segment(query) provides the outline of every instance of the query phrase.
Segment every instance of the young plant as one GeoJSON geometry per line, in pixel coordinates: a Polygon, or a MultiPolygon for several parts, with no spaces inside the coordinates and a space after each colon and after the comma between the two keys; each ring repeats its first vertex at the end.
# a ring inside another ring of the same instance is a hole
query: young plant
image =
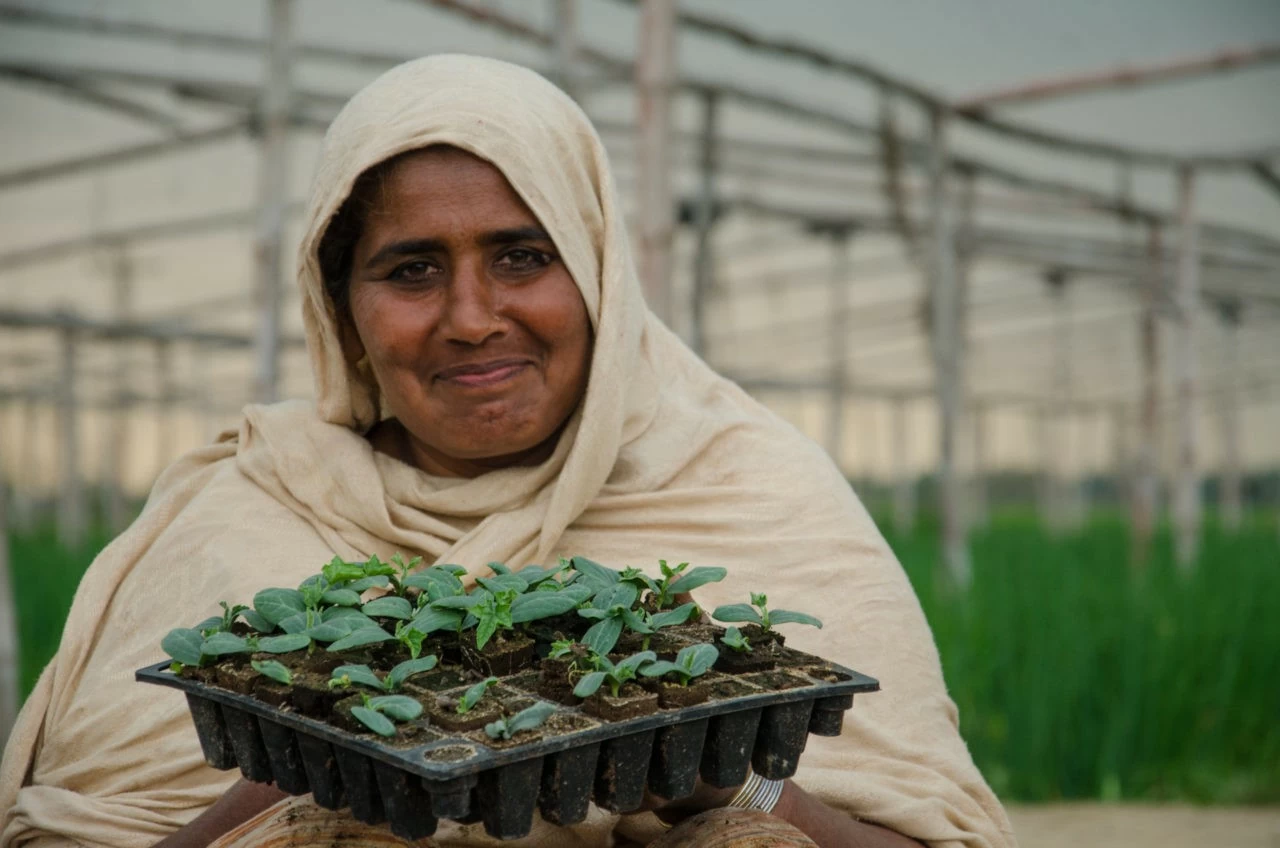
{"type": "Polygon", "coordinates": [[[680,686],[687,686],[690,680],[702,676],[710,670],[719,657],[719,653],[713,644],[703,643],[685,647],[677,654],[675,662],[660,660],[647,664],[639,672],[647,677],[655,677],[674,676],[680,686]]]}
{"type": "Polygon", "coordinates": [[[541,726],[556,709],[555,705],[545,702],[539,702],[508,718],[499,719],[485,726],[485,732],[490,738],[508,740],[521,731],[533,730],[541,726]]]}
{"type": "Polygon", "coordinates": [[[762,631],[769,632],[774,625],[786,623],[802,623],[822,629],[823,624],[818,618],[804,613],[786,610],[778,610],[770,611],[767,607],[767,596],[762,593],[751,593],[751,604],[736,604],[720,606],[713,611],[712,617],[723,622],[744,622],[758,625],[762,631]]]}
{"type": "Polygon", "coordinates": [[[645,625],[649,628],[649,632],[644,634],[642,649],[647,650],[650,645],[651,636],[661,629],[685,623],[694,613],[698,606],[690,601],[674,609],[651,613],[641,610],[640,615],[645,625]]]}
{"type": "Polygon", "coordinates": [[[410,721],[421,715],[424,707],[417,701],[404,695],[388,695],[370,698],[367,694],[361,693],[363,705],[352,708],[351,715],[374,732],[385,737],[395,736],[395,726],[393,721],[410,721]]]}
{"type": "Polygon", "coordinates": [[[287,667],[275,660],[266,660],[262,661],[254,660],[250,662],[253,669],[263,675],[284,685],[290,685],[292,682],[292,674],[287,667]]]}
{"type": "Polygon", "coordinates": [[[363,569],[366,576],[386,578],[394,594],[403,598],[409,585],[410,574],[422,561],[422,557],[415,557],[408,562],[404,561],[400,554],[396,553],[392,555],[390,563],[384,562],[374,555],[364,564],[363,569]]]}
{"type": "Polygon", "coordinates": [[[686,594],[707,584],[722,581],[728,572],[724,567],[717,567],[700,566],[686,572],[689,563],[685,562],[671,568],[665,560],[660,560],[659,564],[662,576],[652,591],[654,607],[658,611],[670,607],[674,602],[677,595],[686,594]]]}
{"type": "Polygon", "coordinates": [[[482,700],[488,689],[498,683],[498,678],[491,676],[469,687],[458,700],[456,708],[457,714],[464,715],[469,712],[482,700]]]}
{"type": "Polygon", "coordinates": [[[329,688],[347,688],[353,685],[360,685],[391,693],[398,692],[406,680],[413,676],[433,669],[437,664],[437,656],[430,656],[408,660],[393,667],[384,678],[380,678],[366,665],[344,665],[333,669],[329,683],[329,688]]]}
{"type": "Polygon", "coordinates": [[[608,683],[612,697],[619,697],[622,686],[627,682],[635,679],[640,668],[646,664],[658,660],[654,651],[642,651],[614,664],[605,656],[597,654],[597,659],[599,670],[591,672],[583,677],[573,689],[575,697],[586,698],[595,694],[603,684],[608,683]]]}
{"type": "Polygon", "coordinates": [[[313,641],[305,633],[263,637],[253,635],[241,637],[229,632],[220,631],[212,634],[204,640],[201,646],[202,654],[213,657],[241,653],[255,653],[262,652],[278,654],[309,648],[313,641]]]}
{"type": "Polygon", "coordinates": [[[737,653],[743,654],[753,652],[748,638],[744,636],[738,628],[730,625],[722,636],[720,641],[729,648],[737,653]]]}
{"type": "Polygon", "coordinates": [[[624,627],[643,634],[649,634],[653,631],[632,608],[638,598],[638,591],[633,584],[620,582],[598,593],[589,607],[578,609],[578,615],[596,622],[583,635],[582,641],[598,654],[606,655],[615,647],[624,627]]]}

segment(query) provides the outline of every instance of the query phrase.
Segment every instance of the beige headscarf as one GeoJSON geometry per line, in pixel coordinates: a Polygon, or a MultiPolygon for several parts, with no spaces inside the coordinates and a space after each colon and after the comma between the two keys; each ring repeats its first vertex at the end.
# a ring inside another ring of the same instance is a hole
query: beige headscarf
{"type": "MultiPolygon", "coordinates": [[[[215,800],[236,777],[204,766],[182,697],[132,682],[133,669],[159,659],[162,634],[216,612],[217,600],[243,601],[265,585],[292,585],[336,553],[348,558],[401,551],[478,568],[495,558],[516,566],[580,552],[613,564],[653,567],[658,558],[729,567],[729,579],[698,592],[705,605],[745,600],[748,591],[767,591],[773,607],[806,610],[826,620],[824,631],[796,628],[789,642],[881,678],[883,693],[859,698],[839,739],[812,738],[797,780],[832,805],[935,845],[1006,846],[1013,843],[1006,817],[963,747],[929,630],[903,572],[848,486],[822,451],[698,360],[644,306],[629,253],[621,208],[601,141],[580,109],[555,87],[527,69],[488,59],[442,55],[397,66],[352,99],[326,135],[300,252],[299,282],[318,399],[315,406],[296,403],[247,408],[238,432],[177,462],[158,482],[143,516],[96,559],[79,588],[57,657],[27,702],[0,769],[1,844],[145,846],[186,822],[215,800]],[[505,469],[467,480],[432,477],[373,450],[361,433],[381,415],[375,385],[344,360],[315,254],[323,232],[361,172],[395,154],[439,142],[466,149],[498,167],[551,235],[588,306],[596,334],[588,391],[553,455],[539,467],[505,469]]],[[[540,824],[523,844],[604,846],[634,823],[593,809],[592,817],[573,829],[540,824]]],[[[436,839],[442,845],[491,844],[478,827],[444,824],[436,839]]]]}

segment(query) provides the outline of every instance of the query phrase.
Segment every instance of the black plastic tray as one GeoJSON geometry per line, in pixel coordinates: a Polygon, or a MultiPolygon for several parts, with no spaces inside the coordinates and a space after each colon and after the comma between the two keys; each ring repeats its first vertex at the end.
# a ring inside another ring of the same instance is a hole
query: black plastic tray
{"type": "MultiPolygon", "coordinates": [[[[467,736],[451,735],[413,746],[396,747],[368,734],[359,735],[229,690],[173,674],[167,661],[138,670],[136,679],[185,691],[207,763],[223,771],[238,766],[247,780],[273,783],[289,794],[313,793],[316,804],[331,809],[350,807],[353,818],[373,825],[387,820],[394,834],[412,840],[433,834],[440,818],[464,822],[483,821],[487,833],[498,839],[521,838],[531,830],[536,808],[548,822],[567,826],[584,820],[590,802],[617,813],[639,808],[646,788],[670,800],[692,794],[697,777],[719,788],[741,784],[751,767],[767,779],[782,779],[794,774],[809,734],[837,736],[854,694],[879,690],[875,679],[815,658],[814,662],[841,680],[818,679],[795,667],[784,671],[807,682],[795,688],[757,692],[616,722],[604,722],[587,716],[577,708],[557,704],[557,710],[583,729],[519,745],[492,747],[467,736]],[[465,755],[453,761],[434,759],[446,754],[465,755]]],[[[734,679],[750,682],[752,674],[734,679]]]]}

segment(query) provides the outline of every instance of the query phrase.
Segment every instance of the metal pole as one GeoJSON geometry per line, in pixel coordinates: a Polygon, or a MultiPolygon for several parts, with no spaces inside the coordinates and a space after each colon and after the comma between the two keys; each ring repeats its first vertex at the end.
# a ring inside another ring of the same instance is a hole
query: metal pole
{"type": "Polygon", "coordinates": [[[1075,527],[1078,523],[1077,493],[1078,481],[1075,476],[1072,432],[1073,396],[1074,390],[1072,368],[1072,320],[1069,300],[1067,296],[1068,278],[1065,272],[1055,268],[1045,276],[1054,305],[1053,359],[1054,415],[1050,425],[1054,431],[1054,443],[1050,456],[1053,463],[1050,478],[1050,527],[1059,532],[1075,527]]]}
{"type": "Polygon", "coordinates": [[[1139,429],[1135,446],[1134,483],[1132,494],[1132,559],[1135,564],[1145,564],[1154,532],[1159,495],[1158,461],[1160,437],[1159,417],[1160,391],[1158,318],[1157,309],[1160,295],[1163,255],[1159,225],[1151,225],[1148,231],[1147,262],[1141,272],[1142,278],[1141,296],[1142,310],[1139,321],[1140,353],[1142,368],[1142,394],[1139,406],[1139,429]]]}
{"type": "Polygon", "coordinates": [[[14,493],[13,516],[15,525],[23,531],[30,531],[36,523],[38,478],[37,463],[37,434],[39,430],[39,397],[32,391],[22,399],[19,446],[16,458],[16,485],[14,493]]]}
{"type": "Polygon", "coordinates": [[[910,428],[906,398],[900,396],[893,400],[892,413],[893,430],[892,435],[892,445],[894,472],[893,516],[895,529],[899,537],[904,537],[913,530],[916,522],[916,493],[915,480],[910,468],[908,456],[910,442],[909,438],[910,428]]]}
{"type": "Polygon", "coordinates": [[[1110,419],[1111,435],[1111,464],[1114,474],[1115,493],[1118,504],[1122,505],[1132,499],[1133,469],[1130,446],[1130,421],[1124,403],[1113,403],[1111,407],[1110,419]]]}
{"type": "Polygon", "coordinates": [[[705,323],[706,300],[714,284],[714,258],[712,235],[715,218],[715,200],[717,156],[718,95],[711,91],[702,95],[703,123],[699,154],[700,182],[698,204],[695,211],[696,247],[691,305],[691,341],[693,349],[700,357],[707,358],[705,323]]]}
{"type": "Polygon", "coordinates": [[[1228,531],[1237,533],[1242,523],[1242,489],[1240,443],[1240,381],[1239,328],[1241,320],[1241,305],[1236,299],[1219,302],[1219,313],[1222,321],[1224,360],[1224,373],[1217,406],[1222,433],[1222,459],[1219,476],[1220,506],[1222,526],[1228,531]]]}
{"type": "Polygon", "coordinates": [[[174,458],[174,411],[175,389],[172,359],[172,343],[166,340],[157,340],[154,344],[157,394],[156,415],[157,436],[156,441],[156,477],[165,470],[174,458]]]}
{"type": "MultiPolygon", "coordinates": [[[[128,523],[128,509],[124,493],[124,470],[127,465],[131,390],[129,378],[130,366],[128,344],[119,340],[112,349],[115,356],[114,393],[106,451],[103,460],[105,465],[102,486],[106,502],[106,516],[109,527],[113,534],[122,531],[128,523]]],[[[130,257],[122,246],[115,252],[112,261],[114,319],[122,324],[131,320],[133,311],[134,268],[130,257]]]]}
{"type": "Polygon", "coordinates": [[[1201,515],[1200,479],[1198,464],[1197,354],[1195,346],[1196,309],[1199,301],[1199,240],[1195,215],[1194,172],[1190,166],[1182,166],[1178,172],[1179,246],[1175,298],[1175,373],[1177,448],[1177,482],[1174,507],[1177,563],[1185,571],[1191,568],[1198,552],[1201,515]]]}
{"type": "Polygon", "coordinates": [[[580,100],[576,76],[577,40],[577,0],[553,0],[553,11],[554,65],[557,84],[574,100],[580,100]]]}
{"type": "Polygon", "coordinates": [[[19,678],[18,674],[19,654],[17,641],[16,612],[12,589],[10,546],[10,515],[9,478],[6,473],[0,480],[0,740],[7,740],[19,710],[19,678]]]}
{"type": "Polygon", "coordinates": [[[970,567],[961,514],[962,491],[956,464],[956,447],[963,387],[963,347],[959,332],[962,305],[959,298],[952,213],[947,184],[949,161],[947,137],[947,115],[936,107],[929,112],[931,135],[930,158],[930,196],[932,211],[932,254],[931,329],[936,392],[940,425],[938,480],[941,510],[944,557],[948,571],[956,584],[967,585],[970,579],[970,567]]]}
{"type": "Polygon", "coordinates": [[[645,0],[640,10],[640,34],[638,60],[635,66],[638,110],[637,123],[638,138],[637,153],[639,274],[650,308],[667,324],[673,323],[671,287],[671,245],[674,227],[671,185],[671,102],[675,81],[675,0],[645,0]]]}
{"type": "Polygon", "coordinates": [[[984,526],[989,522],[990,512],[988,485],[988,433],[990,410],[981,404],[976,403],[972,405],[971,416],[973,463],[971,478],[970,509],[969,527],[984,526]]]}
{"type": "Polygon", "coordinates": [[[850,237],[848,231],[833,233],[832,240],[832,261],[829,280],[828,307],[828,392],[829,398],[826,430],[827,450],[833,461],[843,470],[842,462],[845,431],[848,345],[849,289],[849,265],[850,237]]]}
{"type": "Polygon", "coordinates": [[[290,36],[292,0],[269,0],[269,42],[266,60],[267,73],[259,113],[260,148],[258,181],[259,191],[259,208],[255,251],[256,271],[255,304],[257,310],[256,363],[254,378],[254,397],[260,403],[271,403],[278,399],[280,375],[282,285],[281,270],[288,186],[288,138],[290,87],[290,36]]]}
{"type": "Polygon", "coordinates": [[[76,379],[78,351],[78,335],[75,330],[65,329],[60,332],[60,379],[57,387],[58,413],[60,493],[57,531],[59,540],[66,549],[75,550],[82,544],[85,533],[86,514],[80,469],[80,460],[76,379]]]}

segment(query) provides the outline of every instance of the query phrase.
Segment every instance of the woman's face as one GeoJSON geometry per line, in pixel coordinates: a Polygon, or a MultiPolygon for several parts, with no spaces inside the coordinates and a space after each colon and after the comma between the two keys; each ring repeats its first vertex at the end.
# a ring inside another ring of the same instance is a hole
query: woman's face
{"type": "Polygon", "coordinates": [[[353,361],[366,355],[386,407],[404,428],[410,462],[434,472],[471,477],[491,468],[540,460],[553,449],[555,437],[585,392],[592,347],[592,331],[584,300],[546,232],[497,168],[475,156],[453,148],[431,148],[402,157],[389,168],[375,194],[354,252],[350,281],[349,319],[343,329],[345,353],[353,361]]]}

